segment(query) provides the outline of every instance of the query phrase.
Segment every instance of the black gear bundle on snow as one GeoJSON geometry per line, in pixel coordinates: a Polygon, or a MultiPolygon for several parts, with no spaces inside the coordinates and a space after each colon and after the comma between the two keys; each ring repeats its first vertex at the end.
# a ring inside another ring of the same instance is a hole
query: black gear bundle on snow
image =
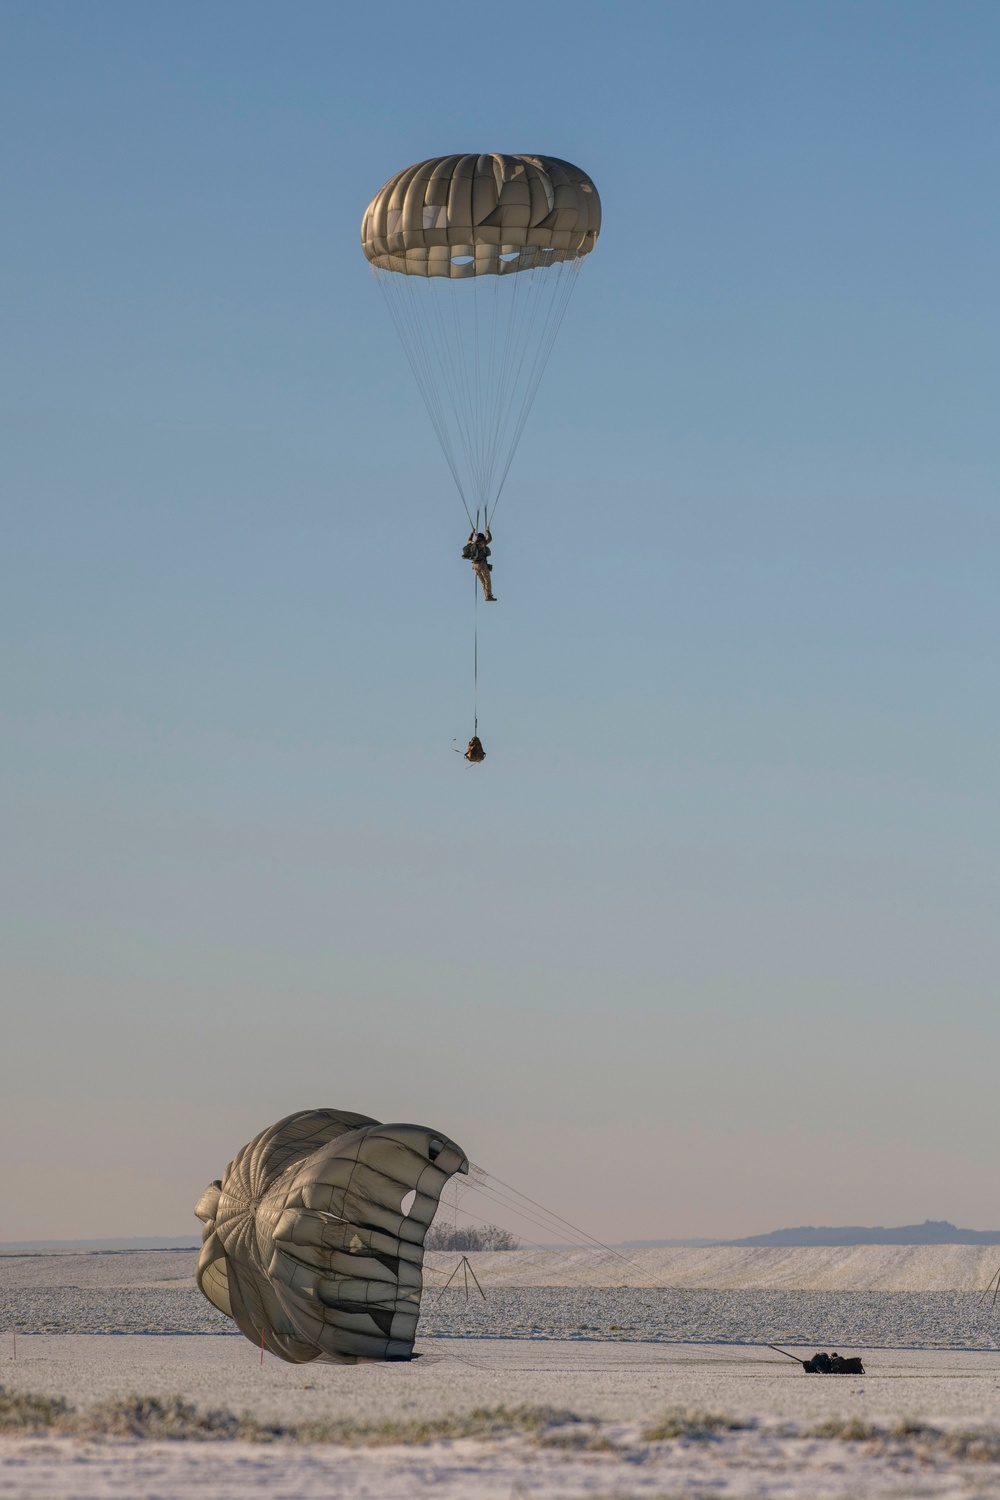
{"type": "Polygon", "coordinates": [[[842,1357],[836,1352],[829,1354],[825,1352],[817,1352],[809,1360],[803,1360],[776,1345],[766,1345],[770,1348],[801,1365],[805,1373],[823,1373],[865,1375],[863,1361],[858,1357],[842,1357]]]}

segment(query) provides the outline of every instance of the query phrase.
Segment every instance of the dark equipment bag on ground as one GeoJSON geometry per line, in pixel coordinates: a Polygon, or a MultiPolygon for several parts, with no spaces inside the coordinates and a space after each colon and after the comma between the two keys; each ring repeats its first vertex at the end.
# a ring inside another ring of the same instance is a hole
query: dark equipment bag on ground
{"type": "Polygon", "coordinates": [[[804,1371],[808,1373],[827,1373],[861,1375],[865,1373],[862,1361],[859,1357],[844,1358],[835,1352],[831,1356],[823,1351],[814,1355],[810,1360],[802,1362],[804,1371]]]}

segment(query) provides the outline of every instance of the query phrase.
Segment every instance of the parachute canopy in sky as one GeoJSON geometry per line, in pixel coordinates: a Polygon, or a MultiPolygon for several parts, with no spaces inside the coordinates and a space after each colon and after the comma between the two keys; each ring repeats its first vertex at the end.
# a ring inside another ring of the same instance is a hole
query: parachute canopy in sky
{"type": "Polygon", "coordinates": [[[402,1361],[412,1359],[422,1286],[423,1242],[445,1184],[455,1172],[468,1173],[468,1160],[459,1147],[441,1133],[413,1124],[382,1124],[369,1117],[330,1108],[291,1114],[254,1138],[204,1193],[195,1211],[205,1225],[197,1272],[198,1285],[208,1300],[234,1321],[247,1338],[289,1362],[355,1363],[360,1359],[402,1361]]]}
{"type": "Polygon", "coordinates": [[[484,155],[453,155],[418,163],[393,176],[374,197],[363,218],[362,233],[363,252],[375,268],[415,276],[463,279],[490,274],[505,274],[582,257],[594,248],[601,225],[601,204],[594,184],[582,170],[556,157],[494,154],[484,155]]]}
{"type": "Polygon", "coordinates": [[[595,245],[601,226],[601,203],[593,182],[580,168],[552,156],[493,154],[445,156],[418,163],[393,176],[374,197],[362,219],[362,246],[384,295],[471,524],[490,523],[579,269],[595,245]]]}

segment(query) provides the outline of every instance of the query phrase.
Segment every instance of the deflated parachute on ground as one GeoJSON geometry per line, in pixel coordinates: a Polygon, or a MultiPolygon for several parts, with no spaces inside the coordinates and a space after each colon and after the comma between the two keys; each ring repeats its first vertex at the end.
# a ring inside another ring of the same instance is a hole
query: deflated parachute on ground
{"type": "Polygon", "coordinates": [[[579,269],[596,243],[601,225],[601,204],[594,182],[580,168],[552,156],[493,153],[451,155],[420,162],[394,175],[377,193],[363,216],[362,248],[382,289],[471,523],[490,522],[579,269]]]}
{"type": "Polygon", "coordinates": [[[456,1172],[467,1173],[469,1162],[459,1147],[439,1132],[411,1124],[382,1124],[369,1117],[330,1108],[293,1113],[254,1138],[205,1192],[195,1210],[205,1226],[197,1273],[198,1286],[209,1300],[236,1323],[247,1338],[289,1362],[356,1363],[358,1359],[405,1360],[412,1358],[422,1287],[423,1242],[446,1182],[456,1172]]]}

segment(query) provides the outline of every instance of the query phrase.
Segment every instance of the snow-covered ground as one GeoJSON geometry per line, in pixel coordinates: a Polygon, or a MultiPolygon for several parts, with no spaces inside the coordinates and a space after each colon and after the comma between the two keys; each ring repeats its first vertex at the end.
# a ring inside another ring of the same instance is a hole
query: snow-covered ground
{"type": "MultiPolygon", "coordinates": [[[[699,1289],[853,1291],[983,1291],[1000,1267],[1000,1247],[955,1245],[869,1246],[844,1247],[729,1247],[638,1249],[611,1253],[592,1249],[477,1252],[468,1257],[483,1287],[669,1287],[699,1289]]],[[[115,1252],[0,1255],[0,1288],[109,1287],[184,1289],[193,1288],[196,1251],[121,1251],[115,1252]]],[[[454,1252],[427,1252],[428,1283],[442,1282],[460,1259],[454,1252]]]]}
{"type": "Polygon", "coordinates": [[[0,1386],[62,1397],[76,1407],[131,1394],[165,1397],[178,1395],[200,1407],[223,1406],[265,1420],[288,1422],[428,1419],[479,1407],[552,1406],[611,1421],[647,1421],[669,1407],[681,1406],[811,1424],[831,1418],[891,1422],[903,1416],[935,1421],[1000,1423],[1000,1354],[962,1351],[863,1351],[866,1377],[807,1377],[798,1365],[765,1348],[725,1345],[651,1345],[639,1343],[502,1340],[417,1339],[421,1358],[411,1364],[291,1365],[259,1352],[243,1337],[106,1336],[19,1336],[15,1364],[10,1336],[0,1336],[0,1386]]]}
{"type": "Polygon", "coordinates": [[[10,1340],[0,1339],[0,1380],[7,1390],[62,1396],[81,1409],[131,1394],[183,1398],[201,1408],[225,1407],[265,1422],[359,1424],[399,1423],[397,1430],[331,1443],[157,1440],[43,1435],[0,1439],[0,1496],[32,1500],[172,1500],[192,1496],[224,1500],[239,1496],[462,1500],[510,1500],[514,1497],[738,1496],[755,1497],[1000,1496],[1000,1355],[929,1351],[867,1354],[865,1377],[812,1377],[768,1350],[731,1347],[505,1341],[422,1341],[425,1357],[409,1366],[288,1366],[230,1337],[40,1336],[19,1339],[15,1365],[10,1340]],[[526,1407],[547,1414],[492,1438],[406,1434],[406,1424],[486,1409],[526,1407]],[[726,1423],[678,1417],[678,1411],[729,1415],[726,1423]],[[974,1427],[988,1433],[973,1444],[954,1435],[974,1427]],[[911,1431],[892,1432],[904,1418],[911,1431]]]}
{"type": "MultiPolygon", "coordinates": [[[[608,1280],[608,1257],[588,1252],[511,1252],[473,1257],[488,1300],[457,1278],[442,1296],[438,1290],[459,1263],[454,1253],[429,1255],[420,1329],[425,1336],[679,1342],[755,1343],[787,1340],[889,1347],[1000,1348],[1000,1318],[981,1294],[992,1273],[992,1260],[977,1272],[967,1247],[917,1247],[908,1275],[910,1283],[961,1281],[972,1284],[969,1290],[862,1289],[866,1274],[874,1281],[904,1280],[901,1257],[910,1254],[891,1247],[865,1247],[866,1273],[854,1250],[728,1251],[711,1275],[711,1258],[720,1252],[644,1252],[645,1270],[615,1264],[616,1274],[631,1274],[630,1285],[608,1280]],[[656,1264],[675,1253],[698,1258],[703,1281],[722,1281],[731,1271],[736,1285],[721,1288],[669,1284],[671,1273],[681,1282],[683,1267],[664,1265],[662,1283],[656,1282],[656,1264]],[[743,1285],[739,1282],[819,1280],[818,1261],[826,1265],[825,1281],[856,1284],[854,1290],[743,1285]],[[750,1258],[738,1277],[733,1270],[733,1255],[750,1258]]],[[[0,1256],[0,1327],[41,1334],[207,1334],[233,1332],[233,1325],[196,1290],[193,1279],[194,1253],[190,1251],[0,1256]]]]}
{"type": "Polygon", "coordinates": [[[960,1500],[1000,1495],[997,1465],[942,1458],[911,1443],[898,1443],[891,1452],[837,1440],[796,1439],[761,1433],[735,1433],[716,1439],[655,1444],[630,1443],[630,1433],[621,1432],[621,1452],[576,1452],[462,1440],[416,1448],[352,1449],[235,1443],[75,1443],[70,1440],[22,1440],[0,1445],[0,1495],[15,1500],[246,1500],[504,1500],[705,1500],[878,1500],[884,1497],[960,1500]]]}
{"type": "MultiPolygon", "coordinates": [[[[610,1287],[631,1286],[745,1290],[982,1291],[1000,1267],[1000,1247],[955,1245],[890,1246],[869,1245],[842,1247],[718,1247],[642,1249],[610,1253],[598,1250],[478,1252],[468,1256],[483,1287],[610,1287]]],[[[432,1252],[426,1258],[431,1268],[451,1270],[458,1258],[454,1253],[432,1252]]]]}
{"type": "Polygon", "coordinates": [[[1000,1316],[978,1299],[1000,1256],[974,1247],[874,1247],[785,1250],[721,1248],[630,1252],[630,1267],[593,1252],[515,1252],[471,1257],[490,1299],[430,1291],[456,1266],[456,1255],[430,1255],[418,1360],[411,1365],[289,1366],[252,1348],[193,1288],[191,1251],[0,1257],[0,1388],[0,1428],[25,1392],[63,1399],[76,1413],[36,1436],[9,1429],[0,1439],[0,1500],[201,1500],[257,1496],[286,1500],[485,1500],[719,1496],[823,1500],[889,1496],[1000,1496],[1000,1316]],[[752,1340],[801,1338],[865,1357],[865,1377],[812,1377],[752,1340]],[[154,1422],[136,1430],[114,1405],[137,1395],[182,1412],[192,1437],[163,1440],[154,1422]],[[274,1442],[205,1435],[197,1413],[219,1409],[248,1414],[251,1437],[276,1424],[285,1432],[274,1442]]]}

